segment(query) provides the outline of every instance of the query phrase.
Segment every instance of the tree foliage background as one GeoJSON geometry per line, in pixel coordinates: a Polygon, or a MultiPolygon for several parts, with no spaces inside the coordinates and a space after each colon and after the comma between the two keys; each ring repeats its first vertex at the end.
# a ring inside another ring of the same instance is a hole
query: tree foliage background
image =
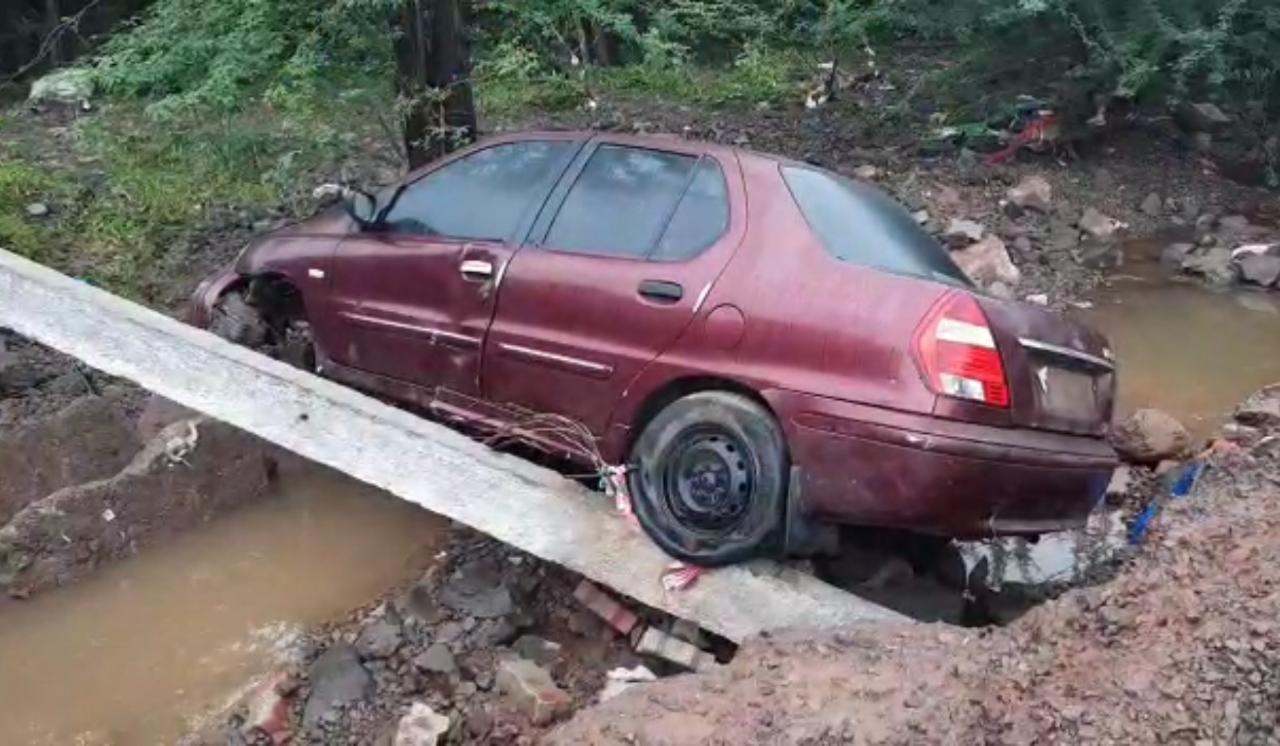
{"type": "MultiPolygon", "coordinates": [[[[583,64],[645,66],[654,70],[698,64],[733,64],[764,55],[795,51],[834,56],[891,43],[952,44],[968,52],[976,64],[998,67],[1000,59],[1033,66],[1052,51],[1071,63],[1046,66],[1047,75],[1082,81],[1097,92],[1144,99],[1188,96],[1249,103],[1275,113],[1280,109],[1280,3],[1268,0],[660,0],[488,0],[475,3],[475,44],[481,76],[553,78],[583,64]]],[[[109,40],[100,69],[103,83],[112,91],[160,99],[166,107],[201,103],[233,107],[254,96],[280,100],[357,88],[362,81],[379,86],[390,59],[386,12],[393,0],[157,0],[139,24],[109,40]]]]}

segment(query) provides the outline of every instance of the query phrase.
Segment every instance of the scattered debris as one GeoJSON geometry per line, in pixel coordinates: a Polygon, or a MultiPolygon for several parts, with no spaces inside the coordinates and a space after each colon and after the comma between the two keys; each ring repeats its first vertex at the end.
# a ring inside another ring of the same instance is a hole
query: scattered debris
{"type": "Polygon", "coordinates": [[[1042,213],[1048,213],[1052,206],[1052,187],[1046,179],[1039,175],[1030,175],[1023,178],[1018,184],[1007,191],[1007,200],[1018,208],[1035,210],[1042,213]]]}
{"type": "Polygon", "coordinates": [[[1158,217],[1162,214],[1164,207],[1164,202],[1156,192],[1151,192],[1140,205],[1140,210],[1147,215],[1153,217],[1158,217]]]}
{"type": "Polygon", "coordinates": [[[599,695],[598,701],[604,702],[610,700],[636,685],[654,682],[659,679],[653,672],[643,665],[638,665],[630,669],[621,667],[610,670],[606,675],[606,683],[599,695]]]}
{"type": "Polygon", "coordinates": [[[441,642],[437,642],[432,644],[422,653],[413,659],[413,664],[416,669],[428,673],[447,675],[454,673],[458,668],[453,654],[447,645],[441,642]]]}
{"type": "Polygon", "coordinates": [[[26,211],[27,215],[33,218],[42,218],[48,216],[50,213],[50,208],[44,202],[34,202],[26,205],[26,211]]]}
{"type": "Polygon", "coordinates": [[[637,653],[658,657],[687,669],[696,671],[704,670],[717,665],[713,656],[690,643],[651,627],[647,627],[636,641],[634,648],[637,653]]]}
{"type": "Polygon", "coordinates": [[[1094,208],[1090,207],[1085,209],[1079,222],[1080,229],[1091,237],[1100,241],[1109,241],[1115,237],[1116,233],[1127,226],[1123,223],[1102,213],[1094,208]]]}
{"type": "Polygon", "coordinates": [[[602,619],[611,627],[623,635],[630,635],[637,625],[639,620],[635,614],[584,578],[574,591],[574,597],[581,603],[602,619]]]}
{"type": "Polygon", "coordinates": [[[451,723],[450,718],[439,714],[427,704],[419,701],[412,704],[409,710],[398,723],[392,741],[392,746],[437,746],[449,730],[451,723]]]}
{"type": "Polygon", "coordinates": [[[1234,415],[1236,420],[1243,425],[1268,428],[1280,428],[1280,382],[1259,390],[1246,399],[1236,410],[1234,415]]]}
{"type": "Polygon", "coordinates": [[[252,690],[246,699],[246,714],[241,731],[246,737],[255,732],[260,733],[269,739],[272,744],[282,744],[287,742],[290,736],[289,719],[289,709],[291,705],[291,695],[296,689],[296,683],[288,672],[281,670],[268,675],[252,690]]]}
{"type": "Polygon", "coordinates": [[[357,651],[364,660],[384,659],[393,655],[403,643],[403,636],[401,625],[390,619],[384,618],[378,619],[362,629],[354,644],[357,651]]]}
{"type": "Polygon", "coordinates": [[[506,616],[515,610],[509,590],[501,583],[498,572],[488,563],[477,562],[463,566],[446,583],[440,596],[443,603],[456,611],[484,619],[493,619],[506,616]]]}
{"type": "Polygon", "coordinates": [[[550,666],[558,660],[562,653],[562,646],[558,643],[536,636],[526,634],[518,638],[511,647],[520,657],[531,661],[540,666],[550,666]]]}
{"type": "Polygon", "coordinates": [[[1022,274],[1013,263],[1003,241],[994,235],[988,237],[961,250],[952,252],[951,257],[970,279],[981,287],[988,287],[994,283],[1002,283],[1011,288],[1016,287],[1021,280],[1022,274]]]}
{"type": "Polygon", "coordinates": [[[535,725],[545,725],[568,713],[573,701],[552,679],[546,670],[529,660],[517,657],[506,657],[499,662],[496,681],[499,690],[508,696],[535,725]]]}
{"type": "Polygon", "coordinates": [[[876,181],[881,175],[881,170],[876,166],[868,164],[864,164],[854,169],[854,175],[861,180],[870,181],[876,181]]]}
{"type": "Polygon", "coordinates": [[[964,246],[981,240],[985,234],[986,230],[982,224],[968,219],[957,218],[951,220],[944,232],[944,238],[954,246],[964,246]]]}

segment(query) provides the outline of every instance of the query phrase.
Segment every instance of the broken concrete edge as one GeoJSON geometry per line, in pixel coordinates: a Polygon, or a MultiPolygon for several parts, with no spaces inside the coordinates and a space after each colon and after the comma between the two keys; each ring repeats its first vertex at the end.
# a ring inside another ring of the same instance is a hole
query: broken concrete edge
{"type": "Polygon", "coordinates": [[[149,390],[480,531],[531,554],[566,567],[649,606],[689,619],[737,643],[761,631],[792,627],[818,628],[873,621],[905,621],[905,617],[773,562],[758,561],[705,574],[695,587],[675,593],[664,592],[658,580],[669,559],[644,536],[613,515],[608,501],[552,471],[510,455],[498,453],[447,428],[249,350],[0,249],[0,324],[108,373],[132,380],[149,390]]]}

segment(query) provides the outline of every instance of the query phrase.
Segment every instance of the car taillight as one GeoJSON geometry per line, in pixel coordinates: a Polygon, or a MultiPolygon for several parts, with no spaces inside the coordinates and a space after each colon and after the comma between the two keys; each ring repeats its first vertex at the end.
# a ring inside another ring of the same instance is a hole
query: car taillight
{"type": "Polygon", "coordinates": [[[931,389],[942,395],[979,402],[990,406],[1008,408],[1010,399],[1003,363],[986,318],[976,300],[967,293],[952,291],[938,302],[925,317],[915,335],[914,350],[916,361],[931,389]]]}

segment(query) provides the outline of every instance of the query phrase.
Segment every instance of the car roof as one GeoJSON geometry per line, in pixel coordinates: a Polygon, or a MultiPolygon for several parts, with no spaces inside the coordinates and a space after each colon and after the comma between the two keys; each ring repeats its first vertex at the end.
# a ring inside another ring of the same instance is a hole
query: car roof
{"type": "Polygon", "coordinates": [[[689,138],[674,133],[634,134],[604,130],[542,129],[498,133],[482,136],[478,144],[490,144],[500,142],[546,139],[579,139],[583,140],[598,139],[620,144],[658,149],[662,149],[674,143],[679,143],[682,148],[692,148],[706,153],[759,155],[736,147],[723,145],[709,141],[689,138]]]}

